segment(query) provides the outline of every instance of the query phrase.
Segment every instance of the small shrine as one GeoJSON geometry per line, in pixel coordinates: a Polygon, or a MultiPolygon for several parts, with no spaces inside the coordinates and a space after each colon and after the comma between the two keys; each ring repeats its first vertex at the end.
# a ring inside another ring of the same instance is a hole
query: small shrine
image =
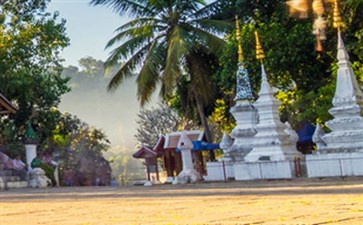
{"type": "Polygon", "coordinates": [[[146,170],[147,174],[147,181],[154,183],[156,183],[160,182],[158,167],[158,163],[157,158],[161,157],[161,154],[146,146],[142,146],[138,151],[133,154],[133,157],[136,158],[141,158],[145,159],[146,170]],[[153,179],[155,178],[151,176],[151,173],[155,173],[156,175],[156,179],[153,179]]]}
{"type": "Polygon", "coordinates": [[[205,162],[206,161],[203,157],[202,152],[204,150],[211,150],[219,147],[220,146],[206,144],[206,139],[204,131],[194,130],[190,131],[183,131],[175,132],[163,135],[160,137],[157,143],[152,149],[144,146],[132,155],[136,158],[145,158],[145,160],[149,160],[151,167],[156,164],[154,162],[157,158],[161,157],[163,161],[163,165],[166,171],[167,178],[165,183],[177,183],[177,177],[181,174],[185,174],[182,176],[190,178],[179,178],[179,181],[184,180],[192,182],[201,179],[206,172],[204,168],[205,162]]]}
{"type": "MultiPolygon", "coordinates": [[[[17,109],[18,110],[16,106],[11,103],[5,96],[0,93],[0,117],[3,116],[5,116],[12,113],[16,113],[17,109]]],[[[1,137],[0,138],[0,147],[3,141],[1,137]]]]}

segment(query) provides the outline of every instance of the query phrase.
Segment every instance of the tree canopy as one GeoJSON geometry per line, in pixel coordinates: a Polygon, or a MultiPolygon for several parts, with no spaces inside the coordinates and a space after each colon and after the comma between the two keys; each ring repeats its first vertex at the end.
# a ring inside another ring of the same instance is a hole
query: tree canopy
{"type": "Polygon", "coordinates": [[[36,129],[40,142],[44,142],[50,135],[60,114],[55,108],[59,104],[61,95],[69,91],[67,84],[68,79],[60,77],[61,69],[62,71],[60,53],[63,48],[69,45],[69,40],[65,33],[65,20],[58,21],[58,17],[57,13],[51,14],[46,11],[47,0],[36,0],[34,1],[7,1],[1,6],[0,17],[0,92],[4,94],[18,105],[19,109],[17,113],[8,119],[1,122],[1,135],[7,138],[7,142],[20,143],[26,128],[25,123],[30,120],[36,129]]]}
{"type": "MultiPolygon", "coordinates": [[[[315,51],[316,40],[312,33],[313,21],[311,17],[304,19],[299,19],[289,16],[286,1],[278,0],[248,0],[235,1],[228,1],[222,12],[215,16],[222,19],[227,19],[238,14],[242,22],[242,36],[246,65],[252,80],[255,93],[258,92],[260,80],[260,62],[255,59],[255,48],[254,31],[258,31],[266,57],[264,62],[270,83],[279,89],[277,96],[282,102],[283,120],[289,120],[295,127],[301,122],[324,122],[332,117],[328,114],[335,88],[337,32],[332,26],[332,4],[325,3],[326,11],[324,16],[327,20],[327,40],[323,42],[324,51],[320,52],[315,51]]],[[[361,49],[363,25],[362,20],[363,1],[351,0],[349,1],[341,1],[341,14],[346,25],[343,31],[346,45],[356,75],[362,82],[362,53],[361,49]]],[[[235,81],[234,75],[237,63],[237,48],[234,33],[232,32],[226,36],[227,45],[220,59],[221,65],[220,69],[213,78],[227,95],[223,98],[230,106],[231,95],[234,95],[229,91],[234,89],[235,81]]]]}

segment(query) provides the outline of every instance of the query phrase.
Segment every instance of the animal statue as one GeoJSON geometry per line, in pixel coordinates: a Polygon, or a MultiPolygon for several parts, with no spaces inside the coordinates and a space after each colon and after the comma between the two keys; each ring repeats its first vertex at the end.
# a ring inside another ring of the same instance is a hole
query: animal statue
{"type": "Polygon", "coordinates": [[[29,183],[30,187],[34,187],[33,188],[37,187],[41,188],[45,188],[52,185],[52,183],[50,179],[45,175],[45,171],[42,169],[38,167],[32,169],[29,174],[30,176],[29,183]]]}

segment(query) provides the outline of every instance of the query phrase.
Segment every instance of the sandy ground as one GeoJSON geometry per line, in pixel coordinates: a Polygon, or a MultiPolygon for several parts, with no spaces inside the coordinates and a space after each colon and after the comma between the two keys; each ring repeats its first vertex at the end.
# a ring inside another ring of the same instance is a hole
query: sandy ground
{"type": "Polygon", "coordinates": [[[211,183],[204,183],[181,185],[155,185],[151,187],[134,186],[130,187],[83,187],[9,190],[1,193],[0,212],[0,225],[99,225],[140,224],[301,224],[338,224],[363,225],[363,177],[357,178],[312,180],[305,179],[274,181],[211,183]]]}

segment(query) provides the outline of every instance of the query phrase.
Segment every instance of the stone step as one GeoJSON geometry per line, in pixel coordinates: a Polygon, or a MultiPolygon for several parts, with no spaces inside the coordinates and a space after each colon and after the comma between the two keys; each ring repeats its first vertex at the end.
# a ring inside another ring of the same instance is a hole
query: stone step
{"type": "Polygon", "coordinates": [[[8,182],[21,181],[21,180],[20,176],[6,176],[4,177],[5,176],[1,177],[3,179],[1,180],[6,180],[8,182]]]}
{"type": "Polygon", "coordinates": [[[14,171],[8,170],[0,170],[0,177],[8,176],[12,176],[13,172],[14,171]]]}
{"type": "MultiPolygon", "coordinates": [[[[14,188],[24,188],[28,187],[28,181],[9,181],[11,182],[7,182],[7,188],[11,189],[14,188]]],[[[0,180],[0,189],[4,189],[5,187],[5,183],[0,180]]]]}

